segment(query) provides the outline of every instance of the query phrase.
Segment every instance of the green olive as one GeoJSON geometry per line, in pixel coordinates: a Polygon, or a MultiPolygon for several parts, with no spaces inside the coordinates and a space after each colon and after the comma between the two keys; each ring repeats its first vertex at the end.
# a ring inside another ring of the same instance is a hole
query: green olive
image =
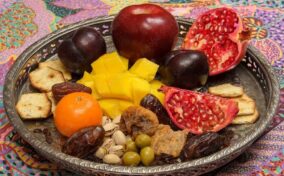
{"type": "Polygon", "coordinates": [[[136,145],[134,141],[131,140],[127,142],[126,145],[126,151],[132,151],[137,152],[138,151],[136,145]]]}
{"type": "Polygon", "coordinates": [[[145,166],[149,166],[154,160],[155,158],[154,150],[150,147],[144,147],[140,152],[141,161],[145,166]]]}
{"type": "Polygon", "coordinates": [[[130,152],[126,152],[123,156],[123,161],[124,165],[131,166],[137,166],[140,162],[140,157],[138,153],[137,152],[129,151],[130,152]]]}
{"type": "Polygon", "coordinates": [[[151,144],[151,137],[146,134],[139,134],[136,138],[135,140],[136,146],[140,147],[138,148],[143,148],[147,146],[150,146],[151,144]]]}

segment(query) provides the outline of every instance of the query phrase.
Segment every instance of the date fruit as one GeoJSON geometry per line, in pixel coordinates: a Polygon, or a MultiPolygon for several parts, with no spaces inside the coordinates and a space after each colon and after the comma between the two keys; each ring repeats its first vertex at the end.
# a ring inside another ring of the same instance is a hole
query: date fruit
{"type": "Polygon", "coordinates": [[[222,149],[228,145],[227,140],[226,142],[226,137],[217,133],[205,133],[207,134],[199,135],[194,135],[196,136],[190,135],[188,136],[187,141],[181,153],[181,159],[184,161],[204,157],[216,152],[222,149]]]}
{"type": "Polygon", "coordinates": [[[82,84],[70,82],[61,82],[63,83],[54,84],[52,87],[52,91],[54,98],[57,102],[66,95],[75,92],[85,92],[90,94],[92,93],[92,89],[82,84]]]}
{"type": "Polygon", "coordinates": [[[155,160],[151,163],[152,166],[161,165],[172,164],[177,163],[179,162],[179,158],[174,158],[173,156],[166,154],[162,153],[162,154],[155,156],[155,160]]]}
{"type": "Polygon", "coordinates": [[[141,100],[140,105],[149,110],[153,112],[157,115],[160,124],[170,125],[172,129],[177,130],[178,130],[178,127],[174,125],[174,123],[172,121],[163,105],[160,103],[159,99],[155,97],[155,96],[151,94],[148,94],[141,100]]]}
{"type": "Polygon", "coordinates": [[[94,126],[86,128],[85,128],[73,134],[66,142],[63,146],[62,151],[64,153],[80,158],[84,158],[88,156],[89,154],[93,154],[99,147],[103,143],[103,139],[105,135],[105,132],[102,126],[94,126]]]}

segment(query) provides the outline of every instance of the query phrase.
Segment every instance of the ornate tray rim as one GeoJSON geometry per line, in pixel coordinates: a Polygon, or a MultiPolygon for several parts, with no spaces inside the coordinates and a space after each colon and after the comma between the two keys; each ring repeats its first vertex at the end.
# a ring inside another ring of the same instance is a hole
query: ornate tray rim
{"type": "MultiPolygon", "coordinates": [[[[274,73],[273,69],[265,58],[254,46],[249,46],[247,51],[256,56],[261,65],[269,74],[265,75],[266,79],[270,81],[268,85],[271,91],[268,104],[268,109],[265,115],[267,117],[264,122],[258,128],[253,130],[252,135],[244,137],[244,140],[239,143],[226,148],[209,156],[194,160],[185,162],[159,166],[143,167],[132,167],[118,166],[92,162],[67,155],[56,150],[37,139],[27,128],[23,128],[23,122],[16,112],[15,105],[11,103],[10,99],[13,95],[15,90],[14,89],[15,85],[12,85],[13,76],[16,72],[18,67],[26,62],[37,50],[41,46],[43,46],[54,39],[69,32],[78,27],[81,27],[103,22],[113,19],[114,15],[106,16],[90,19],[77,23],[66,26],[49,34],[28,47],[17,59],[14,64],[10,69],[6,76],[3,93],[3,100],[6,113],[11,123],[22,138],[29,143],[40,153],[48,159],[66,167],[74,171],[79,171],[85,169],[80,169],[81,167],[104,173],[123,174],[158,174],[171,172],[175,172],[193,167],[201,167],[216,162],[216,161],[225,159],[229,155],[231,155],[245,149],[250,145],[263,133],[270,123],[277,109],[279,100],[280,90],[278,80],[274,73]]],[[[176,17],[177,20],[181,22],[189,23],[193,21],[192,19],[188,19],[181,17],[176,17]]]]}

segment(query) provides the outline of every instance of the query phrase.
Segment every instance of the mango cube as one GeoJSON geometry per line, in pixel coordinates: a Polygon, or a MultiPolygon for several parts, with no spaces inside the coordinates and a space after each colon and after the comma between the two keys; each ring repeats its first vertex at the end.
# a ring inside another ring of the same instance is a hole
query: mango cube
{"type": "Polygon", "coordinates": [[[95,84],[94,77],[89,73],[85,71],[82,78],[76,82],[82,84],[92,89],[92,95],[95,97],[93,98],[99,99],[101,98],[97,92],[95,88],[95,84]]]}
{"type": "Polygon", "coordinates": [[[159,99],[159,100],[163,105],[164,103],[164,97],[165,97],[164,93],[163,93],[157,90],[163,85],[164,85],[163,83],[157,80],[154,80],[150,82],[151,89],[150,92],[152,94],[159,99]]]}
{"type": "Polygon", "coordinates": [[[104,63],[103,56],[104,58],[104,55],[102,56],[95,61],[91,64],[92,70],[91,74],[93,75],[100,74],[104,74],[108,72],[104,63]]]}
{"type": "Polygon", "coordinates": [[[111,77],[108,81],[109,86],[111,91],[111,97],[114,98],[122,99],[127,100],[132,100],[132,84],[131,86],[132,79],[130,76],[123,74],[118,74],[118,75],[111,77]]]}
{"type": "Polygon", "coordinates": [[[127,70],[128,68],[128,60],[125,59],[120,57],[117,52],[111,52],[113,53],[108,53],[103,55],[91,64],[91,65],[93,69],[92,74],[115,74],[123,72],[127,70]]]}
{"type": "Polygon", "coordinates": [[[115,118],[121,115],[124,110],[130,106],[134,105],[133,104],[132,102],[123,100],[115,99],[102,99],[98,101],[103,111],[106,115],[112,117],[110,118],[115,118]]]}
{"type": "Polygon", "coordinates": [[[154,79],[159,66],[155,63],[145,58],[141,58],[143,59],[138,59],[135,63],[129,70],[132,73],[145,80],[150,81],[154,79]]]}
{"type": "Polygon", "coordinates": [[[129,60],[126,58],[122,56],[120,56],[121,59],[124,65],[127,69],[128,71],[129,60]]]}
{"type": "Polygon", "coordinates": [[[134,104],[131,102],[130,101],[118,100],[119,101],[119,105],[121,112],[125,111],[129,106],[133,106],[134,104]]]}
{"type": "Polygon", "coordinates": [[[98,74],[93,76],[94,78],[94,84],[98,94],[102,97],[112,97],[112,94],[110,88],[108,84],[108,81],[107,81],[109,77],[107,75],[103,74],[98,74]]]}
{"type": "Polygon", "coordinates": [[[104,113],[106,115],[112,118],[114,118],[120,115],[121,115],[122,112],[121,111],[118,103],[117,100],[113,99],[101,99],[103,100],[99,100],[98,102],[104,113]]]}
{"type": "Polygon", "coordinates": [[[123,62],[121,58],[118,54],[117,52],[111,52],[113,53],[105,54],[106,56],[102,59],[104,59],[104,63],[106,68],[109,74],[110,73],[120,73],[125,71],[129,68],[127,67],[126,67],[124,62],[123,62]]]}
{"type": "Polygon", "coordinates": [[[83,84],[84,82],[93,81],[94,81],[94,79],[93,75],[92,75],[89,73],[85,71],[82,78],[76,82],[83,84]]]}
{"type": "Polygon", "coordinates": [[[136,105],[140,105],[140,102],[143,97],[150,92],[150,86],[149,82],[143,79],[137,78],[133,78],[132,82],[133,100],[134,104],[136,105]]]}

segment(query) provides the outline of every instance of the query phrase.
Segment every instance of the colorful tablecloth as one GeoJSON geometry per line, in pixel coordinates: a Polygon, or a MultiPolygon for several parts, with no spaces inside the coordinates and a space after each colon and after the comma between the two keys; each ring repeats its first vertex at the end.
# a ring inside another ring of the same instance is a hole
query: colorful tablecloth
{"type": "Polygon", "coordinates": [[[176,16],[181,16],[195,18],[201,13],[209,9],[224,6],[231,6],[241,14],[245,22],[253,31],[253,38],[250,44],[255,46],[266,56],[278,75],[281,83],[281,102],[279,110],[275,117],[270,131],[264,135],[256,142],[243,154],[235,160],[224,167],[208,175],[284,175],[284,122],[281,123],[284,118],[284,59],[283,55],[284,47],[284,1],[282,0],[182,0],[70,0],[0,0],[0,175],[70,175],[72,174],[62,170],[58,170],[55,166],[36,154],[30,146],[20,138],[8,121],[3,108],[2,93],[5,75],[8,70],[21,52],[31,44],[53,31],[66,25],[97,16],[108,15],[116,13],[125,6],[133,4],[150,2],[160,4],[176,16]]]}

